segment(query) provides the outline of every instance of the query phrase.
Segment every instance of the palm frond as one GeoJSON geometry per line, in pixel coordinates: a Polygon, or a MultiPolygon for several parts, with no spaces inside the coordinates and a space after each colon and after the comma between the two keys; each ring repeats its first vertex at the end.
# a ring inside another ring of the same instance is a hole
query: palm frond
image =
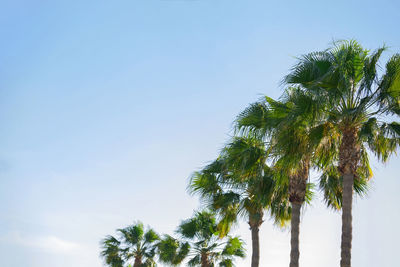
{"type": "Polygon", "coordinates": [[[378,100],[381,108],[388,113],[393,114],[400,115],[400,54],[394,54],[389,60],[386,65],[386,69],[385,73],[382,77],[379,82],[379,93],[378,100]]]}
{"type": "Polygon", "coordinates": [[[118,239],[110,235],[109,235],[101,241],[102,250],[100,254],[103,257],[106,264],[113,267],[123,267],[124,263],[123,259],[122,258],[122,251],[120,247],[121,243],[118,239]]]}
{"type": "Polygon", "coordinates": [[[165,235],[158,244],[158,249],[159,259],[162,263],[174,266],[176,266],[180,265],[187,256],[189,252],[190,248],[190,247],[189,243],[185,242],[181,242],[178,240],[169,235],[165,235]]]}

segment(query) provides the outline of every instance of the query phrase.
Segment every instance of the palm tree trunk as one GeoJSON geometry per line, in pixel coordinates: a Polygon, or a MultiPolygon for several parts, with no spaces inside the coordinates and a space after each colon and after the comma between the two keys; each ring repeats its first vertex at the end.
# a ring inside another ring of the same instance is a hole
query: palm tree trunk
{"type": "Polygon", "coordinates": [[[307,182],[309,175],[310,160],[307,158],[301,162],[302,166],[298,171],[296,175],[291,176],[289,182],[289,200],[292,206],[291,217],[291,244],[290,263],[289,267],[299,267],[299,258],[300,254],[299,247],[300,221],[300,217],[301,207],[304,202],[307,188],[307,182]]]}
{"type": "Polygon", "coordinates": [[[296,202],[292,202],[291,226],[291,244],[290,263],[289,267],[298,267],[299,265],[299,257],[300,253],[299,249],[299,245],[300,223],[300,219],[301,203],[296,202]]]}
{"type": "Polygon", "coordinates": [[[250,227],[252,238],[252,254],[251,267],[258,267],[259,265],[260,255],[259,234],[259,228],[263,222],[263,212],[262,208],[256,211],[249,211],[249,222],[248,222],[250,227]]]}
{"type": "Polygon", "coordinates": [[[135,257],[135,259],[133,267],[140,267],[142,265],[141,260],[141,258],[137,257],[135,257]]]}
{"type": "Polygon", "coordinates": [[[341,248],[341,256],[340,267],[351,267],[352,230],[352,207],[353,189],[354,179],[357,169],[360,156],[360,147],[358,143],[358,132],[357,128],[344,128],[343,133],[342,142],[340,146],[339,157],[339,170],[343,178],[342,214],[342,225],[341,248]]]}
{"type": "Polygon", "coordinates": [[[251,226],[252,242],[252,252],[251,267],[259,267],[260,252],[259,239],[259,226],[257,225],[255,226],[251,226]]]}
{"type": "Polygon", "coordinates": [[[211,267],[211,265],[208,258],[207,254],[203,253],[201,255],[201,267],[211,267]]]}
{"type": "Polygon", "coordinates": [[[340,267],[351,267],[351,259],[352,237],[352,208],[353,190],[354,176],[351,174],[344,174],[343,177],[343,188],[342,211],[342,226],[341,249],[341,258],[340,267]]]}

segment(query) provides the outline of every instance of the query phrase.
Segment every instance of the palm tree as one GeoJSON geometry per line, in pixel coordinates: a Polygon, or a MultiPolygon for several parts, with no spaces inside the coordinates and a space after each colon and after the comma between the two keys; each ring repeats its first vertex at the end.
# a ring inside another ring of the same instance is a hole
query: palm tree
{"type": "Polygon", "coordinates": [[[157,242],[159,238],[158,234],[154,230],[150,228],[145,231],[142,223],[139,222],[135,224],[122,229],[118,229],[117,231],[120,232],[122,238],[122,242],[125,246],[124,250],[124,254],[127,259],[128,260],[132,258],[134,259],[133,267],[140,267],[142,266],[151,267],[155,266],[154,257],[157,246],[157,242]]]}
{"type": "Polygon", "coordinates": [[[193,217],[182,222],[179,226],[177,231],[183,239],[188,241],[190,244],[190,248],[188,266],[214,267],[218,264],[220,266],[229,267],[234,266],[233,263],[234,257],[244,257],[245,254],[242,242],[238,237],[233,237],[227,236],[221,239],[217,230],[217,222],[213,213],[206,211],[196,212],[193,217]]]}
{"type": "Polygon", "coordinates": [[[111,236],[107,236],[106,238],[102,240],[101,245],[102,243],[102,248],[101,255],[104,259],[106,264],[113,267],[122,267],[124,266],[124,262],[122,258],[122,252],[120,248],[120,246],[121,242],[116,239],[115,237],[111,236]]]}
{"type": "Polygon", "coordinates": [[[155,267],[154,257],[157,246],[157,242],[159,238],[158,234],[153,229],[149,228],[145,231],[142,222],[137,223],[122,229],[117,230],[120,234],[120,240],[112,236],[107,236],[102,242],[103,246],[103,250],[101,254],[104,257],[107,264],[113,267],[121,267],[128,263],[133,259],[134,260],[133,267],[155,267]]]}
{"type": "Polygon", "coordinates": [[[354,40],[334,43],[333,48],[320,52],[315,52],[302,56],[291,72],[285,79],[286,83],[299,86],[305,92],[313,95],[314,99],[318,102],[324,113],[325,119],[325,125],[329,125],[330,131],[337,137],[334,141],[338,150],[336,159],[337,163],[337,171],[343,178],[342,219],[341,267],[351,267],[352,220],[352,204],[354,179],[359,179],[359,171],[362,161],[368,159],[367,149],[373,152],[379,160],[386,161],[396,149],[399,143],[400,125],[396,122],[388,122],[390,117],[384,115],[400,115],[400,55],[396,54],[388,60],[384,73],[380,76],[377,69],[380,56],[385,50],[385,46],[371,53],[354,40]]]}
{"type": "Polygon", "coordinates": [[[259,267],[260,252],[259,241],[259,228],[263,222],[264,210],[267,208],[277,224],[282,225],[290,218],[290,207],[284,192],[281,188],[277,187],[273,179],[274,171],[266,165],[267,153],[264,143],[259,139],[251,137],[235,137],[223,150],[219,158],[201,171],[194,174],[189,185],[189,189],[192,193],[199,194],[203,202],[207,203],[210,209],[215,210],[222,218],[219,228],[220,234],[223,235],[227,232],[231,224],[236,221],[238,217],[244,217],[247,221],[250,227],[252,239],[252,252],[251,267],[259,267]]]}
{"type": "Polygon", "coordinates": [[[313,134],[316,130],[309,122],[311,118],[318,117],[318,109],[312,109],[307,111],[306,116],[299,116],[299,112],[303,106],[304,102],[308,101],[308,97],[295,88],[289,88],[286,92],[281,101],[276,101],[268,97],[263,101],[251,105],[240,114],[237,119],[237,127],[242,134],[252,134],[267,139],[269,146],[268,150],[270,158],[274,161],[275,168],[279,171],[280,175],[274,175],[278,183],[282,186],[287,186],[289,189],[288,197],[291,204],[291,244],[290,267],[297,267],[299,264],[299,242],[300,214],[301,208],[306,199],[307,188],[307,184],[309,177],[309,171],[315,161],[314,157],[315,155],[314,150],[318,147],[322,150],[321,142],[323,135],[317,135],[313,134]]]}
{"type": "Polygon", "coordinates": [[[158,253],[160,262],[173,266],[177,266],[181,264],[187,256],[190,250],[190,246],[188,242],[182,242],[175,238],[169,235],[165,235],[160,241],[158,244],[158,253]]]}

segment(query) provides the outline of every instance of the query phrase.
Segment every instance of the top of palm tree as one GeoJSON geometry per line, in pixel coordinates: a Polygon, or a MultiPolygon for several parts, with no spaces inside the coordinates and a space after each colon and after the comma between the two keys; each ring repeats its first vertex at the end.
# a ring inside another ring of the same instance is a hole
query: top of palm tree
{"type": "Polygon", "coordinates": [[[354,40],[335,42],[332,47],[324,51],[314,52],[304,55],[298,59],[298,63],[294,66],[291,73],[285,77],[284,81],[288,84],[293,85],[298,85],[304,90],[313,94],[321,103],[325,105],[325,110],[331,120],[340,121],[345,124],[350,124],[359,126],[370,118],[388,114],[400,115],[400,54],[393,55],[387,62],[383,74],[379,77],[379,60],[383,52],[388,49],[384,46],[371,53],[354,40]]]}
{"type": "Polygon", "coordinates": [[[218,263],[221,266],[233,266],[234,257],[245,257],[245,251],[243,247],[243,242],[237,237],[227,236],[223,238],[219,238],[218,228],[215,216],[215,214],[209,211],[195,212],[193,217],[183,221],[178,227],[177,232],[183,239],[189,242],[191,247],[189,255],[190,259],[188,262],[188,266],[200,266],[201,264],[206,262],[210,266],[214,266],[218,263]]]}
{"type": "Polygon", "coordinates": [[[154,260],[155,253],[156,249],[156,243],[159,239],[158,235],[153,229],[149,228],[145,231],[143,223],[139,222],[121,229],[117,229],[121,236],[124,254],[127,260],[134,258],[139,258],[143,261],[146,266],[151,266],[155,265],[154,260]]]}
{"type": "Polygon", "coordinates": [[[102,242],[103,249],[101,253],[105,260],[105,263],[111,266],[121,267],[130,262],[135,260],[141,263],[142,266],[150,267],[155,266],[154,258],[159,238],[158,234],[153,229],[149,228],[145,229],[143,224],[140,221],[134,224],[121,229],[118,229],[119,237],[107,236],[102,242]]]}

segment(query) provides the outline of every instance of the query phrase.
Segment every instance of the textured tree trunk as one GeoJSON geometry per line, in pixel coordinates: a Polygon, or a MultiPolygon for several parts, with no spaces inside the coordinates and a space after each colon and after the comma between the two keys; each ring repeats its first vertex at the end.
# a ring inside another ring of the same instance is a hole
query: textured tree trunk
{"type": "Polygon", "coordinates": [[[360,147],[358,143],[358,129],[355,127],[343,127],[342,132],[342,141],[340,145],[339,158],[339,171],[343,178],[342,212],[342,225],[341,248],[341,256],[340,267],[351,267],[352,230],[352,207],[353,189],[354,179],[357,172],[358,165],[360,158],[360,147]]]}
{"type": "Polygon", "coordinates": [[[140,267],[142,265],[141,258],[137,257],[136,256],[133,267],[140,267]]]}
{"type": "Polygon", "coordinates": [[[351,174],[344,174],[343,177],[343,189],[342,212],[342,226],[341,249],[341,258],[340,267],[351,267],[351,259],[352,237],[352,204],[353,190],[354,176],[351,174]]]}
{"type": "Polygon", "coordinates": [[[207,254],[203,253],[201,255],[201,267],[211,267],[211,263],[209,261],[207,254]]]}
{"type": "Polygon", "coordinates": [[[307,182],[309,175],[309,169],[310,163],[308,159],[304,159],[300,164],[302,164],[301,168],[297,171],[296,175],[290,176],[289,187],[289,199],[291,203],[292,207],[291,220],[291,246],[290,263],[289,267],[299,267],[299,258],[300,254],[299,245],[300,223],[300,217],[301,207],[305,200],[306,190],[307,186],[307,182]]]}
{"type": "Polygon", "coordinates": [[[292,203],[291,225],[291,244],[290,263],[289,267],[298,267],[299,265],[299,257],[300,253],[299,246],[300,222],[300,220],[301,203],[293,202],[292,203]]]}
{"type": "Polygon", "coordinates": [[[259,235],[259,228],[263,222],[263,211],[264,210],[260,209],[259,210],[254,212],[254,211],[249,214],[249,223],[252,236],[252,254],[251,267],[258,267],[259,265],[260,256],[259,235]]]}
{"type": "Polygon", "coordinates": [[[259,239],[259,226],[257,225],[255,226],[251,226],[252,242],[252,252],[251,267],[259,267],[260,252],[259,239]]]}

